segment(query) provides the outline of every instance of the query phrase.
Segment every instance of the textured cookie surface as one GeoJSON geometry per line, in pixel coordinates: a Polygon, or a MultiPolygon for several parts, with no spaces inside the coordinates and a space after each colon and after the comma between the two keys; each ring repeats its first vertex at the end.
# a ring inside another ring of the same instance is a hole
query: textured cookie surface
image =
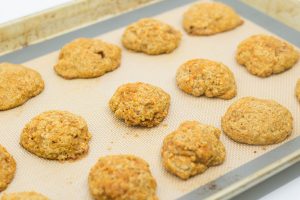
{"type": "Polygon", "coordinates": [[[267,100],[259,99],[252,97],[244,97],[232,104],[222,118],[222,126],[224,133],[228,135],[231,139],[237,142],[248,144],[259,145],[264,145],[273,144],[281,142],[287,138],[291,134],[293,127],[293,118],[290,112],[284,107],[276,102],[272,100],[267,100]]]}
{"type": "Polygon", "coordinates": [[[135,126],[139,126],[152,127],[157,125],[165,118],[168,113],[170,102],[170,96],[165,92],[161,89],[155,86],[144,83],[138,82],[136,83],[130,83],[120,86],[114,94],[109,103],[110,109],[114,112],[115,116],[119,118],[124,120],[127,125],[135,126]]]}
{"type": "Polygon", "coordinates": [[[2,200],[49,200],[48,198],[41,194],[34,192],[17,192],[19,193],[4,194],[1,199],[2,200]]]}
{"type": "Polygon", "coordinates": [[[194,35],[211,35],[233,29],[242,24],[243,24],[243,20],[239,16],[233,9],[228,6],[221,3],[210,3],[200,3],[193,5],[184,13],[183,20],[183,26],[187,33],[194,35]]]}
{"type": "Polygon", "coordinates": [[[100,158],[96,164],[91,168],[89,176],[89,185],[90,191],[95,200],[101,200],[157,200],[156,191],[156,182],[152,175],[150,171],[149,166],[145,161],[137,157],[130,155],[113,155],[100,158]]]}
{"type": "Polygon", "coordinates": [[[137,52],[141,52],[152,55],[162,54],[171,52],[178,47],[181,39],[181,33],[169,25],[154,19],[145,18],[147,19],[142,19],[128,26],[125,31],[122,37],[122,43],[126,48],[137,52]]]}
{"type": "Polygon", "coordinates": [[[296,87],[296,91],[295,89],[296,96],[299,102],[300,100],[300,78],[297,82],[296,87]]]}
{"type": "Polygon", "coordinates": [[[166,170],[182,179],[187,179],[195,175],[203,173],[208,167],[219,165],[223,163],[225,159],[226,154],[224,146],[219,139],[221,132],[220,130],[212,126],[202,124],[196,121],[184,121],[179,127],[179,128],[164,138],[162,149],[161,152],[164,168],[165,166],[166,170]]]}
{"type": "Polygon", "coordinates": [[[216,97],[224,99],[231,99],[236,95],[237,91],[236,86],[235,79],[232,73],[228,67],[221,63],[216,62],[204,59],[195,59],[187,62],[180,66],[177,71],[176,78],[177,84],[180,89],[189,94],[196,96],[200,96],[204,95],[208,97],[216,97]]]}
{"type": "Polygon", "coordinates": [[[0,192],[6,189],[8,185],[13,179],[15,174],[16,168],[16,163],[14,159],[7,151],[4,147],[0,145],[0,192]]]}
{"type": "Polygon", "coordinates": [[[39,94],[43,91],[44,87],[44,82],[42,79],[40,74],[34,70],[21,65],[19,65],[8,63],[0,63],[0,110],[6,110],[17,107],[23,104],[31,98],[39,94]]]}
{"type": "Polygon", "coordinates": [[[62,48],[60,53],[58,63],[54,67],[57,74],[67,79],[84,78],[92,78],[101,76],[106,73],[114,70],[119,67],[121,60],[121,50],[118,46],[111,44],[107,43],[97,39],[79,38],[66,45],[62,48]]]}
{"type": "Polygon", "coordinates": [[[289,69],[295,65],[299,58],[299,53],[293,47],[293,46],[272,36],[266,35],[255,35],[246,39],[239,44],[237,49],[236,58],[237,62],[242,65],[252,74],[261,77],[267,77],[271,75],[280,73],[289,69]]]}
{"type": "Polygon", "coordinates": [[[25,149],[34,154],[40,157],[48,159],[59,160],[65,160],[76,159],[88,152],[89,146],[88,144],[90,140],[91,136],[88,130],[87,124],[84,119],[79,116],[73,114],[69,112],[63,111],[47,111],[33,118],[25,127],[22,132],[21,136],[20,143],[25,149]]]}

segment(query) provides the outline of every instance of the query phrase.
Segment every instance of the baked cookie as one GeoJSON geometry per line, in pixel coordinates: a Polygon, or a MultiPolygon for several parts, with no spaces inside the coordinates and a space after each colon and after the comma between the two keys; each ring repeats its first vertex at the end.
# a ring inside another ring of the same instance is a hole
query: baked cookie
{"type": "Polygon", "coordinates": [[[296,91],[295,89],[296,96],[299,102],[300,100],[300,78],[297,82],[296,87],[296,91]]]}
{"type": "Polygon", "coordinates": [[[47,111],[35,117],[26,125],[21,134],[20,143],[26,150],[38,156],[46,159],[59,160],[65,160],[76,159],[83,156],[88,152],[89,146],[88,144],[91,138],[91,136],[88,130],[87,124],[83,118],[66,111],[47,111]]]}
{"type": "Polygon", "coordinates": [[[180,125],[178,129],[173,132],[165,137],[162,148],[161,152],[163,164],[167,171],[177,176],[182,179],[186,180],[195,175],[203,173],[208,167],[219,165],[223,163],[225,159],[226,154],[224,146],[219,139],[221,132],[220,130],[212,126],[202,124],[196,121],[185,121],[180,125]]]}
{"type": "Polygon", "coordinates": [[[119,67],[121,60],[121,50],[118,46],[111,44],[107,43],[97,39],[79,38],[65,45],[61,50],[59,57],[58,63],[53,67],[57,74],[66,79],[87,78],[93,78],[101,76],[106,73],[114,70],[119,67]]]}
{"type": "Polygon", "coordinates": [[[0,63],[0,110],[6,110],[14,108],[23,104],[31,98],[39,94],[43,91],[44,87],[44,82],[42,79],[40,74],[34,70],[21,65],[14,64],[8,63],[0,63]]]}
{"type": "Polygon", "coordinates": [[[215,97],[223,99],[230,99],[236,96],[237,90],[235,79],[233,74],[228,67],[221,63],[216,62],[204,59],[195,59],[186,62],[177,69],[176,79],[178,87],[185,92],[194,96],[200,96],[204,95],[208,97],[215,97]]]}
{"type": "Polygon", "coordinates": [[[183,26],[185,30],[188,34],[195,35],[211,35],[226,31],[231,30],[243,24],[243,20],[239,16],[232,8],[226,5],[221,3],[211,2],[207,2],[203,3],[193,4],[183,15],[183,26]]]}
{"type": "Polygon", "coordinates": [[[267,77],[271,75],[280,73],[289,69],[295,65],[299,58],[299,53],[293,47],[293,46],[272,36],[266,35],[254,35],[246,39],[239,44],[237,49],[236,58],[237,62],[242,65],[252,74],[261,77],[267,77]]]}
{"type": "Polygon", "coordinates": [[[4,147],[0,145],[0,192],[6,189],[7,187],[13,179],[15,174],[16,168],[16,163],[14,159],[7,151],[4,147]]]}
{"type": "Polygon", "coordinates": [[[138,21],[128,26],[125,31],[122,37],[122,43],[127,49],[152,55],[156,55],[160,54],[169,53],[178,47],[181,40],[181,33],[169,25],[155,19],[145,18],[138,21]]]}
{"type": "Polygon", "coordinates": [[[284,107],[276,102],[272,100],[267,100],[259,99],[252,97],[245,97],[240,99],[231,105],[225,114],[222,118],[222,128],[225,134],[229,136],[233,140],[237,142],[242,143],[256,145],[267,145],[272,144],[279,143],[286,139],[292,132],[293,126],[293,119],[292,115],[289,110],[284,107]]]}
{"type": "Polygon", "coordinates": [[[2,200],[49,200],[48,198],[43,195],[39,193],[33,192],[17,192],[19,193],[4,194],[1,199],[2,200]]]}
{"type": "Polygon", "coordinates": [[[131,155],[113,155],[100,158],[90,171],[88,180],[89,184],[89,188],[91,193],[95,200],[102,200],[106,199],[115,200],[158,200],[156,193],[156,182],[152,175],[150,171],[149,166],[145,161],[135,156],[131,155]]]}
{"type": "Polygon", "coordinates": [[[109,107],[114,113],[117,118],[124,120],[127,125],[136,126],[152,127],[158,125],[165,118],[168,113],[169,108],[170,104],[170,96],[166,92],[159,88],[155,86],[140,82],[135,83],[131,83],[125,84],[119,87],[112,97],[109,102],[109,107]]]}

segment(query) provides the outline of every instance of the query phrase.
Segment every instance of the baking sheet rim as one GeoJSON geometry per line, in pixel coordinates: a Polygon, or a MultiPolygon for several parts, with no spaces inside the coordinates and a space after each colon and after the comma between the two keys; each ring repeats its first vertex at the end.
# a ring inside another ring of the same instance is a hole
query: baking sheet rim
{"type": "Polygon", "coordinates": [[[227,188],[218,192],[214,195],[212,195],[206,200],[227,199],[231,198],[256,185],[263,181],[280,172],[296,163],[300,161],[300,150],[297,150],[297,151],[288,156],[287,156],[272,164],[268,166],[267,166],[253,174],[233,184],[227,188]]]}

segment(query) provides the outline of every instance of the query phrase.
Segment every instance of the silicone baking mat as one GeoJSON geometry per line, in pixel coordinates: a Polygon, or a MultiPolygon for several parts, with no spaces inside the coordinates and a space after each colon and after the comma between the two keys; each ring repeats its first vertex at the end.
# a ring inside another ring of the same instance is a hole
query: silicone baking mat
{"type": "MultiPolygon", "coordinates": [[[[193,37],[186,34],[181,26],[182,14],[194,1],[175,1],[160,2],[138,10],[108,20],[24,49],[20,51],[1,57],[1,61],[19,62],[40,72],[45,82],[45,89],[42,94],[32,99],[22,106],[8,111],[0,112],[0,142],[15,158],[17,162],[17,172],[13,181],[5,192],[10,192],[34,190],[42,193],[55,200],[70,199],[74,200],[91,199],[88,189],[87,179],[90,168],[94,165],[99,157],[112,154],[134,154],[144,159],[150,164],[151,170],[158,183],[157,193],[159,198],[164,200],[180,198],[187,199],[197,199],[207,197],[212,194],[283,157],[288,155],[298,149],[299,141],[299,125],[300,118],[299,105],[294,94],[295,83],[300,76],[299,63],[291,69],[281,74],[262,79],[249,74],[244,67],[239,66],[234,59],[235,51],[239,42],[251,35],[263,33],[273,34],[247,19],[243,25],[231,31],[207,37],[193,37]],[[160,151],[163,139],[168,134],[174,130],[185,120],[195,120],[221,128],[220,119],[231,103],[245,96],[251,96],[267,99],[273,99],[285,106],[292,112],[294,119],[294,129],[292,135],[284,142],[278,145],[262,146],[254,146],[239,144],[232,141],[223,134],[220,139],[225,145],[227,153],[226,161],[222,165],[210,168],[204,173],[184,181],[166,172],[161,163],[160,151]],[[74,162],[58,162],[41,159],[25,151],[19,144],[19,137],[23,127],[32,118],[42,112],[53,109],[66,110],[82,116],[86,119],[92,136],[89,154],[82,159],[74,162]],[[82,80],[65,80],[54,73],[53,67],[57,60],[58,54],[58,49],[66,43],[77,37],[95,37],[118,45],[122,47],[122,64],[118,69],[99,78],[82,80]],[[142,81],[161,87],[171,95],[171,107],[167,117],[158,127],[148,128],[128,127],[121,121],[115,118],[108,107],[108,101],[118,86],[128,82],[142,81]],[[175,81],[175,74],[178,67],[187,60],[195,58],[204,58],[222,62],[230,68],[235,76],[238,88],[238,94],[234,99],[230,100],[213,99],[204,97],[197,98],[186,94],[177,88],[175,81]],[[137,19],[152,16],[172,25],[183,33],[182,41],[178,49],[168,55],[151,56],[126,50],[121,46],[120,39],[125,26],[137,19]]],[[[238,9],[241,15],[244,15],[243,10],[238,9]]],[[[233,1],[224,1],[228,3],[233,1]]]]}

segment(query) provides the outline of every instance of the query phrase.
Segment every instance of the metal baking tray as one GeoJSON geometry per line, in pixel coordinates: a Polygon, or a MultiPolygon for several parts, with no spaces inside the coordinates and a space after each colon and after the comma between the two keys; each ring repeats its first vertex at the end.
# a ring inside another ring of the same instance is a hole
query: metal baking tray
{"type": "MultiPolygon", "coordinates": [[[[42,75],[46,79],[46,90],[41,97],[37,97],[22,106],[9,111],[0,112],[0,118],[1,128],[0,141],[16,158],[18,165],[18,172],[13,182],[6,191],[9,192],[29,189],[44,193],[52,199],[91,199],[88,192],[86,179],[88,171],[100,155],[116,153],[132,153],[142,151],[133,147],[112,151],[106,149],[100,153],[93,150],[96,145],[97,136],[93,140],[88,157],[76,162],[63,164],[40,159],[26,152],[19,147],[17,139],[19,134],[13,128],[18,128],[19,132],[23,125],[31,118],[43,111],[51,108],[56,109],[68,109],[82,115],[89,120],[96,116],[90,116],[85,110],[90,104],[80,99],[83,95],[77,94],[78,99],[73,102],[82,106],[76,110],[63,104],[55,103],[51,106],[35,106],[41,101],[46,101],[49,90],[52,86],[47,83],[51,82],[48,77],[55,75],[52,69],[59,49],[68,42],[79,37],[97,37],[118,42],[120,34],[125,26],[141,18],[148,17],[156,17],[171,24],[174,15],[176,20],[180,19],[183,10],[196,0],[164,0],[79,29],[52,39],[41,42],[0,57],[0,62],[25,63],[31,63],[35,69],[43,71],[42,75]],[[51,187],[50,181],[57,185],[55,177],[61,176],[65,169],[61,169],[66,165],[70,172],[76,174],[72,177],[66,177],[60,190],[51,187]],[[10,121],[16,122],[16,127],[5,128],[5,122],[10,121]],[[44,69],[43,62],[51,63],[51,69],[44,69]],[[21,173],[25,173],[33,179],[26,180],[21,173]],[[72,194],[77,190],[83,190],[81,194],[72,194]],[[35,167],[45,171],[40,172],[36,171],[35,167]],[[75,189],[68,191],[68,187],[75,189]]],[[[300,139],[298,134],[299,114],[295,116],[293,136],[283,143],[269,147],[238,145],[234,148],[239,148],[246,152],[260,151],[259,156],[255,156],[237,167],[233,166],[226,169],[224,173],[220,173],[221,168],[215,172],[221,175],[214,176],[214,169],[209,169],[203,174],[186,181],[179,180],[165,172],[154,174],[158,180],[158,196],[162,199],[171,199],[176,198],[184,200],[201,199],[227,199],[236,195],[288,167],[300,160],[300,139]],[[167,192],[171,194],[173,192],[167,190],[166,183],[170,183],[177,196],[162,194],[167,192]],[[210,174],[213,178],[205,180],[206,174],[210,174]]],[[[208,37],[193,37],[186,35],[180,26],[180,21],[172,22],[174,26],[182,31],[187,41],[177,49],[183,48],[193,40],[208,45],[205,40],[219,43],[212,46],[210,50],[226,48],[225,46],[219,46],[226,37],[231,38],[236,37],[245,38],[247,34],[250,34],[252,29],[274,34],[286,40],[295,46],[300,48],[300,33],[263,14],[236,0],[223,0],[219,1],[232,6],[246,21],[249,30],[240,28],[227,32],[208,37]]],[[[178,59],[182,61],[195,57],[195,52],[187,52],[178,51],[169,55],[155,56],[149,56],[128,52],[123,55],[122,68],[130,64],[129,59],[136,59],[136,62],[141,62],[147,65],[151,58],[168,65],[167,60],[178,59]]],[[[294,96],[293,89],[296,83],[292,85],[284,85],[290,83],[289,76],[300,75],[297,71],[299,63],[294,68],[282,74],[267,79],[278,83],[284,79],[282,87],[289,86],[287,104],[291,103],[293,105],[285,105],[294,113],[299,113],[299,104],[294,96]]],[[[89,84],[103,84],[113,78],[115,71],[97,79],[68,81],[55,77],[59,84],[69,85],[77,84],[81,87],[66,86],[74,92],[82,92],[87,96],[89,84]]],[[[170,118],[176,114],[180,115],[175,109],[171,110],[168,117],[163,123],[168,123],[152,130],[152,132],[164,132],[154,140],[160,144],[164,136],[176,128],[183,119],[179,115],[173,122],[170,118]]],[[[237,97],[230,101],[195,98],[182,94],[176,87],[174,82],[171,78],[172,88],[168,90],[171,95],[178,95],[182,98],[187,98],[189,102],[201,102],[216,101],[222,108],[220,114],[224,112],[231,103],[242,96],[237,97]]],[[[142,135],[143,131],[149,134],[149,130],[124,127],[123,122],[117,122],[108,126],[114,134],[120,132],[134,132],[142,135]]],[[[107,101],[120,82],[113,81],[103,98],[107,101]]],[[[241,67],[235,68],[251,79],[248,83],[245,79],[245,84],[255,81],[259,82],[264,81],[249,74],[241,67]]],[[[282,95],[273,88],[266,94],[261,93],[261,97],[274,97],[282,95]]],[[[155,170],[163,170],[159,163],[150,159],[146,159],[155,170]]],[[[64,91],[59,91],[56,98],[52,96],[49,100],[63,99],[64,91]]],[[[234,53],[229,59],[224,62],[229,62],[234,69],[234,53]]],[[[110,114],[105,107],[106,102],[98,109],[104,109],[103,115],[110,114]]],[[[92,133],[97,134],[96,122],[92,122],[92,133]]],[[[206,120],[220,128],[219,122],[214,123],[215,118],[206,120]]],[[[159,157],[160,146],[155,146],[155,156],[159,157]]],[[[147,74],[142,77],[150,82],[154,78],[147,74]]],[[[163,80],[157,84],[162,87],[170,83],[163,80]]],[[[221,51],[217,50],[213,56],[222,58],[221,51]]],[[[103,122],[108,124],[117,119],[111,118],[103,122]]],[[[257,87],[249,85],[238,89],[238,94],[245,87],[257,87]]],[[[286,98],[278,97],[277,101],[284,102],[286,98]]],[[[249,93],[255,95],[254,88],[250,88],[249,93]]],[[[172,68],[173,73],[182,62],[172,68]]],[[[124,135],[117,140],[127,140],[124,135]]],[[[191,119],[195,116],[201,118],[193,112],[191,119]]],[[[132,82],[139,79],[133,76],[132,82]]],[[[247,95],[244,89],[241,95],[247,95]]],[[[139,140],[146,141],[147,136],[139,140]]],[[[139,138],[136,138],[135,144],[138,144],[139,138]]],[[[125,71],[118,71],[119,76],[125,71]]],[[[130,82],[130,75],[125,81],[130,82]]],[[[226,140],[226,136],[222,136],[222,140],[226,140]]],[[[169,77],[176,76],[172,73],[169,77]]],[[[97,108],[92,111],[97,113],[97,108]]],[[[231,162],[229,157],[226,162],[231,162]]],[[[143,149],[147,155],[147,149],[143,149]]],[[[233,152],[227,152],[228,156],[233,152]]]]}

